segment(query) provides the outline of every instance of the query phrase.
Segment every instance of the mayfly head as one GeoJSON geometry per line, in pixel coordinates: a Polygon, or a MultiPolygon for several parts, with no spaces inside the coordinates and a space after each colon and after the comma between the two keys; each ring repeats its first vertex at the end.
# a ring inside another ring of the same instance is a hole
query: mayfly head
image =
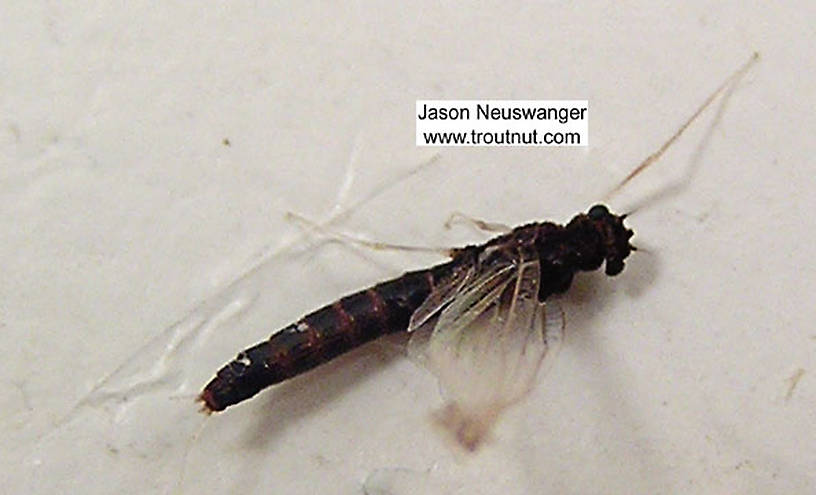
{"type": "Polygon", "coordinates": [[[614,215],[604,204],[596,204],[589,209],[587,216],[594,224],[601,237],[601,243],[605,260],[605,273],[610,276],[616,275],[624,269],[624,261],[635,248],[628,242],[634,234],[632,230],[627,228],[623,223],[627,215],[614,215]]]}
{"type": "Polygon", "coordinates": [[[575,250],[579,257],[578,264],[580,269],[588,271],[597,269],[605,260],[605,273],[610,276],[618,275],[624,268],[624,261],[635,248],[629,242],[634,233],[624,225],[625,215],[612,214],[604,204],[596,204],[590,208],[586,214],[579,214],[569,222],[566,229],[574,231],[574,238],[579,244],[575,250]]]}

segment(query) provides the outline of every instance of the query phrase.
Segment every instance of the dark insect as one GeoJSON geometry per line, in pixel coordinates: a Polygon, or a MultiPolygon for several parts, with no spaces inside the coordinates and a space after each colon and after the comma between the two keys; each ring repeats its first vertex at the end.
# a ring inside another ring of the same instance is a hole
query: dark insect
{"type": "MultiPolygon", "coordinates": [[[[613,277],[623,271],[625,260],[635,248],[629,242],[634,233],[624,225],[625,215],[613,214],[604,204],[598,204],[563,225],[549,222],[531,223],[516,228],[485,243],[449,250],[451,260],[428,269],[411,272],[341,299],[310,314],[272,335],[269,339],[243,351],[219,371],[198,396],[207,412],[220,411],[251,397],[263,389],[307,371],[361,345],[386,334],[409,331],[419,336],[419,329],[432,328],[425,346],[425,359],[444,386],[451,398],[444,421],[465,447],[474,448],[502,409],[522,398],[532,386],[546,354],[552,355],[560,341],[564,322],[546,301],[550,296],[568,290],[576,272],[598,270],[603,264],[606,274],[613,277]]],[[[663,153],[730,82],[746,71],[757,55],[719,87],[661,148],[638,166],[621,184],[626,183],[663,153]]]]}
{"type": "Polygon", "coordinates": [[[484,244],[451,250],[452,260],[429,269],[412,272],[343,298],[310,314],[276,333],[269,339],[240,353],[235,360],[224,367],[206,387],[200,397],[209,411],[219,411],[255,395],[264,388],[304,372],[366,342],[386,334],[408,330],[413,314],[415,327],[434,316],[459,296],[475,289],[488,290],[482,286],[493,277],[489,287],[502,286],[517,275],[516,267],[535,262],[539,270],[538,302],[543,302],[552,294],[567,291],[576,271],[596,270],[606,259],[606,273],[611,276],[620,273],[631,250],[629,239],[634,233],[623,226],[624,216],[613,215],[604,205],[596,205],[586,214],[578,214],[565,226],[547,222],[521,226],[484,244]]]}

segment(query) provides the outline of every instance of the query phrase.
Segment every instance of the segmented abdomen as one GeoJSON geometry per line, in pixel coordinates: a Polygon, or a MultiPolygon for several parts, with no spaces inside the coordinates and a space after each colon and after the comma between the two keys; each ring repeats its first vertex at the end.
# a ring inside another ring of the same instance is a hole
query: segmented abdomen
{"type": "Polygon", "coordinates": [[[264,388],[302,373],[328,361],[341,354],[385,334],[406,330],[412,314],[430,293],[436,281],[448,274],[456,262],[449,262],[430,269],[413,272],[345,297],[310,314],[274,334],[267,340],[239,353],[236,359],[224,366],[199,395],[208,411],[218,411],[251,397],[264,388]]]}

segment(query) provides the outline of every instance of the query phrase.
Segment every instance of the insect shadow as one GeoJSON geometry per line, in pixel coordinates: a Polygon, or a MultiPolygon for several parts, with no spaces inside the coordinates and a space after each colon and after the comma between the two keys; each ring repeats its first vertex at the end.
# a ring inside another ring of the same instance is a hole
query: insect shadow
{"type": "Polygon", "coordinates": [[[404,357],[403,349],[408,340],[408,335],[395,334],[373,344],[355,349],[331,361],[309,373],[303,374],[281,384],[264,397],[263,409],[265,413],[250,425],[243,434],[244,444],[251,448],[263,450],[287,432],[289,428],[306,419],[312,414],[324,408],[345,395],[352,389],[381,372],[397,359],[404,357]]]}

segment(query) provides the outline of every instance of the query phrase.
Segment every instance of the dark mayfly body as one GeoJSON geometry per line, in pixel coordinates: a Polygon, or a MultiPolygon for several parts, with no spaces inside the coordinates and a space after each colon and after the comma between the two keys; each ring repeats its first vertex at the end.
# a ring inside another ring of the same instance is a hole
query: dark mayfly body
{"type": "Polygon", "coordinates": [[[269,339],[242,352],[230,363],[224,367],[202,392],[201,399],[209,410],[218,411],[253,396],[264,388],[304,372],[366,342],[386,334],[408,330],[412,317],[426,302],[440,300],[433,314],[445,307],[454,298],[499,271],[508,279],[517,276],[504,268],[537,261],[540,273],[537,300],[543,303],[550,295],[568,290],[575,272],[582,270],[596,270],[606,259],[606,273],[611,276],[620,273],[632,248],[628,241],[634,233],[623,226],[624,216],[613,215],[604,205],[596,205],[585,214],[578,214],[565,226],[547,222],[521,226],[484,244],[451,250],[452,260],[428,269],[410,272],[399,277],[345,297],[306,316],[272,335],[269,339]]]}
{"type": "MultiPolygon", "coordinates": [[[[604,204],[598,204],[563,225],[550,222],[538,222],[520,226],[485,243],[449,250],[450,260],[431,268],[411,272],[348,296],[315,311],[271,335],[269,339],[247,349],[218,371],[199,396],[207,412],[220,411],[251,397],[263,389],[307,371],[373,339],[396,332],[421,333],[416,330],[429,327],[433,330],[427,344],[427,361],[451,397],[449,425],[462,445],[474,449],[501,409],[522,398],[531,387],[546,354],[552,355],[561,339],[563,322],[545,301],[552,295],[567,291],[577,271],[593,271],[604,265],[607,276],[619,275],[634,248],[629,242],[634,233],[623,224],[626,216],[613,213],[604,204]]],[[[726,80],[657,152],[648,157],[621,182],[619,188],[660,157],[698,115],[759,56],[755,53],[748,63],[726,80]]]]}

